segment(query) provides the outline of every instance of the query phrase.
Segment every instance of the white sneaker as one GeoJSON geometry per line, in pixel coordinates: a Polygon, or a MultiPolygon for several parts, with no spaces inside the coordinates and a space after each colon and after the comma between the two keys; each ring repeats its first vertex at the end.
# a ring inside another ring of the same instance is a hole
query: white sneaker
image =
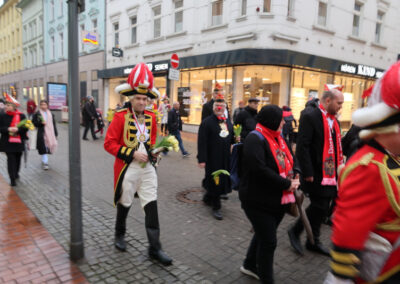
{"type": "Polygon", "coordinates": [[[49,168],[48,164],[43,164],[43,170],[48,170],[49,168]]]}
{"type": "Polygon", "coordinates": [[[252,277],[258,280],[259,280],[259,279],[258,275],[250,270],[249,270],[245,268],[243,267],[245,266],[241,266],[240,269],[240,270],[242,273],[252,277]]]}

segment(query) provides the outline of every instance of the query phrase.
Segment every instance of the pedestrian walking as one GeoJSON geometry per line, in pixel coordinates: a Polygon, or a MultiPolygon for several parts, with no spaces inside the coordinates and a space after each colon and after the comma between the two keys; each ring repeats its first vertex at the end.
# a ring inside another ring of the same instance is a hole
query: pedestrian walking
{"type": "Polygon", "coordinates": [[[237,117],[240,112],[244,111],[245,107],[245,105],[244,100],[243,102],[242,100],[238,102],[238,108],[235,109],[233,115],[233,121],[236,121],[237,117]]]}
{"type": "Polygon", "coordinates": [[[161,116],[161,135],[167,135],[168,133],[168,114],[170,110],[169,103],[169,101],[167,97],[164,97],[163,100],[158,109],[158,111],[161,116]]]}
{"type": "Polygon", "coordinates": [[[36,110],[37,106],[34,100],[30,98],[27,102],[27,111],[29,119],[31,119],[34,114],[36,110]]]}
{"type": "Polygon", "coordinates": [[[39,106],[39,111],[34,114],[32,121],[34,125],[37,129],[36,148],[39,154],[42,158],[42,166],[43,170],[49,170],[48,161],[48,154],[54,154],[56,150],[58,145],[57,138],[58,134],[54,114],[52,114],[48,108],[48,102],[45,100],[41,100],[39,106]]]}
{"type": "Polygon", "coordinates": [[[282,135],[287,142],[289,143],[289,147],[291,147],[294,142],[294,130],[297,126],[297,122],[293,116],[291,108],[287,106],[282,106],[283,112],[283,117],[285,122],[282,131],[282,135]],[[294,123],[294,128],[293,126],[294,123]]]}
{"type": "Polygon", "coordinates": [[[231,145],[235,143],[232,124],[224,115],[226,108],[226,103],[222,94],[219,94],[215,99],[212,115],[203,120],[200,126],[198,134],[198,153],[197,157],[199,166],[201,168],[205,168],[205,179],[203,182],[206,192],[203,198],[203,202],[212,208],[212,214],[215,219],[222,221],[223,217],[220,211],[221,206],[220,195],[231,193],[231,185],[229,176],[221,174],[218,185],[212,177],[212,173],[218,170],[225,170],[229,171],[230,165],[230,151],[231,145]]]}
{"type": "Polygon", "coordinates": [[[281,136],[281,131],[284,123],[282,111],[277,105],[269,105],[263,107],[257,116],[256,130],[251,132],[244,141],[242,161],[243,174],[240,182],[239,193],[242,207],[254,230],[254,234],[247,252],[246,258],[241,268],[241,272],[269,284],[274,283],[273,276],[273,264],[274,254],[277,244],[277,229],[291,203],[295,203],[293,192],[299,185],[299,181],[294,172],[294,159],[288,146],[281,136]]]}
{"type": "MultiPolygon", "coordinates": [[[[322,95],[321,102],[318,108],[312,107],[307,108],[301,113],[297,143],[296,154],[302,174],[301,179],[301,187],[304,192],[308,193],[310,200],[310,204],[306,210],[306,213],[310,223],[314,237],[315,245],[308,240],[306,241],[306,249],[325,255],[329,255],[329,250],[320,242],[320,228],[322,223],[328,215],[331,205],[337,194],[337,169],[343,162],[343,156],[341,144],[341,132],[336,116],[338,112],[342,107],[344,99],[340,86],[336,86],[326,91],[322,95]]],[[[288,232],[290,240],[292,246],[299,254],[303,255],[303,248],[300,241],[300,235],[304,228],[300,217],[295,224],[290,228],[288,232]]]]}
{"type": "Polygon", "coordinates": [[[126,231],[126,220],[136,192],[145,214],[145,226],[149,244],[149,256],[165,265],[171,264],[172,260],[162,249],[160,241],[160,231],[157,206],[157,176],[154,166],[156,159],[149,150],[156,144],[157,126],[155,113],[145,110],[148,97],[154,99],[158,97],[158,92],[153,86],[153,76],[146,64],[140,63],[135,66],[128,78],[128,82],[117,87],[116,92],[128,97],[130,102],[128,108],[119,110],[115,115],[108,129],[104,144],[105,150],[116,157],[114,165],[114,202],[117,208],[115,232],[115,246],[118,250],[125,251],[126,247],[125,235],[126,231]]]}
{"type": "Polygon", "coordinates": [[[103,136],[104,128],[105,127],[104,120],[102,114],[100,110],[97,110],[96,114],[97,114],[96,118],[97,126],[97,131],[96,129],[95,134],[99,133],[100,132],[101,137],[103,136]]]}
{"type": "Polygon", "coordinates": [[[399,221],[400,213],[400,123],[400,63],[396,63],[390,67],[376,83],[368,101],[368,107],[357,110],[353,113],[353,123],[361,128],[359,135],[365,144],[351,156],[345,167],[340,171],[339,184],[340,188],[333,223],[333,230],[331,238],[333,245],[331,252],[331,269],[324,283],[328,284],[347,283],[374,283],[395,284],[400,283],[400,225],[399,221]]]}
{"type": "Polygon", "coordinates": [[[255,129],[257,122],[256,123],[256,118],[258,110],[259,100],[258,98],[254,97],[255,98],[250,98],[248,101],[248,106],[245,107],[244,110],[239,113],[234,121],[234,124],[237,125],[237,124],[242,126],[241,136],[241,140],[244,141],[248,134],[255,129]]]}
{"type": "Polygon", "coordinates": [[[185,150],[181,136],[182,126],[182,122],[179,110],[180,106],[180,102],[174,102],[173,104],[173,108],[169,111],[168,116],[168,131],[170,134],[175,136],[179,143],[179,147],[183,156],[184,157],[188,157],[190,154],[185,150]]]}
{"type": "Polygon", "coordinates": [[[98,139],[95,134],[94,125],[94,123],[97,118],[97,113],[96,108],[94,102],[94,98],[91,96],[87,96],[87,100],[83,108],[82,112],[83,120],[85,127],[83,135],[83,140],[88,140],[87,137],[87,133],[90,128],[93,140],[97,140],[98,139]]]}
{"type": "Polygon", "coordinates": [[[5,112],[0,115],[0,130],[1,134],[0,143],[0,152],[5,152],[7,157],[7,165],[11,186],[16,186],[16,181],[19,177],[19,173],[22,154],[25,149],[25,140],[28,139],[27,134],[28,129],[22,126],[18,127],[18,124],[27,117],[17,109],[20,105],[16,99],[4,92],[6,102],[5,107],[5,112]]]}

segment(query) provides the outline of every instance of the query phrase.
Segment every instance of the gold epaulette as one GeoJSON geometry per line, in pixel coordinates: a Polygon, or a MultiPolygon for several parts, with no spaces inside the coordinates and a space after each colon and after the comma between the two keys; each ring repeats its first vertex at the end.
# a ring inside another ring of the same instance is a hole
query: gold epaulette
{"type": "Polygon", "coordinates": [[[117,113],[121,112],[126,111],[129,109],[127,108],[124,108],[120,109],[116,111],[117,113]]]}
{"type": "Polygon", "coordinates": [[[341,173],[340,175],[339,182],[342,183],[345,178],[355,169],[359,166],[367,166],[372,161],[374,157],[374,153],[367,153],[364,155],[358,160],[347,167],[346,167],[341,171],[339,172],[341,173]]]}

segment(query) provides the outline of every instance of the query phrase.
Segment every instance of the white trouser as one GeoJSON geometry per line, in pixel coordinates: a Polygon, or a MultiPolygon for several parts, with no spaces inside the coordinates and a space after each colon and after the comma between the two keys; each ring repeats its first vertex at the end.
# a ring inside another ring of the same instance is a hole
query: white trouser
{"type": "Polygon", "coordinates": [[[48,154],[43,154],[42,157],[42,163],[47,164],[48,164],[48,154]]]}
{"type": "Polygon", "coordinates": [[[125,207],[131,206],[136,192],[138,194],[142,208],[147,204],[152,201],[157,200],[157,185],[158,187],[157,177],[155,169],[148,161],[143,169],[141,164],[134,160],[133,160],[128,167],[123,180],[122,185],[122,194],[119,203],[125,207]]]}

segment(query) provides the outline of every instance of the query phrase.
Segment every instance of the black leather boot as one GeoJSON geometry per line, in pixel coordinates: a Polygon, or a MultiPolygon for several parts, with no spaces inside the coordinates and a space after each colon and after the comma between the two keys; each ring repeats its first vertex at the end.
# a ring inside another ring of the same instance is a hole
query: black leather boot
{"type": "Polygon", "coordinates": [[[162,250],[160,240],[160,231],[158,218],[157,201],[152,201],[144,207],[145,215],[145,226],[148,239],[149,243],[149,257],[153,259],[157,260],[164,265],[168,265],[172,264],[172,259],[162,250]]]}
{"type": "Polygon", "coordinates": [[[125,233],[126,231],[126,220],[130,207],[125,207],[122,205],[118,203],[117,206],[117,213],[115,229],[115,241],[114,243],[116,248],[121,251],[126,251],[125,233]]]}

